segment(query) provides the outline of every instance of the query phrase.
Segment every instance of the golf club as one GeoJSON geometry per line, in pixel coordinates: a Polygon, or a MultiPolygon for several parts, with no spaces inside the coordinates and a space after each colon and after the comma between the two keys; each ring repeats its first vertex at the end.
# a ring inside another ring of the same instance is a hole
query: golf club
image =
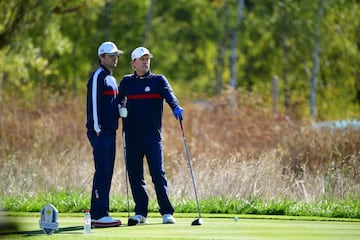
{"type": "Polygon", "coordinates": [[[179,120],[182,132],[184,143],[186,153],[189,166],[192,179],[193,186],[195,195],[198,212],[198,218],[194,220],[191,224],[192,225],[202,225],[203,223],[201,216],[197,193],[196,186],[193,173],[192,166],[191,162],[190,157],[189,151],[186,139],[182,122],[182,119],[179,120]]]}
{"type": "Polygon", "coordinates": [[[128,226],[129,224],[130,214],[129,197],[128,177],[127,164],[126,147],[125,132],[124,129],[122,133],[123,145],[124,158],[125,170],[126,186],[126,196],[127,202],[128,218],[128,226]]]}

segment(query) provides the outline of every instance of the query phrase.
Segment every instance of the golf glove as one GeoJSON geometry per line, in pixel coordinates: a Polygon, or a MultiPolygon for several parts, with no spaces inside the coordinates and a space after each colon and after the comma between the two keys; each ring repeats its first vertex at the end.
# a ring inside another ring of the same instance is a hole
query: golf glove
{"type": "Polygon", "coordinates": [[[118,107],[118,109],[120,117],[125,118],[127,117],[128,113],[127,108],[123,107],[119,104],[118,107]]]}
{"type": "Polygon", "coordinates": [[[178,106],[174,108],[173,113],[174,115],[177,120],[183,120],[183,111],[184,111],[182,107],[178,106]]]}

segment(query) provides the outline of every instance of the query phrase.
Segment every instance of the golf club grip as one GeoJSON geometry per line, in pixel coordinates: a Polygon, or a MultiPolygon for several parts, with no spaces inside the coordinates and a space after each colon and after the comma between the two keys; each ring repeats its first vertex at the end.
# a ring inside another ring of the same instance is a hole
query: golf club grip
{"type": "Polygon", "coordinates": [[[180,122],[180,126],[182,131],[183,138],[185,138],[185,136],[183,126],[181,118],[179,121],[180,122]]]}

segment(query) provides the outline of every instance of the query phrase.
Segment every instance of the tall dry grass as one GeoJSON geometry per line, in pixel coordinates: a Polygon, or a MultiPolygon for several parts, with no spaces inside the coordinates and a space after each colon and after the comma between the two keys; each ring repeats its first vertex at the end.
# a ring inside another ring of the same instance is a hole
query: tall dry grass
{"type": "MultiPolygon", "coordinates": [[[[190,102],[182,102],[185,111],[184,126],[198,190],[200,198],[215,197],[243,198],[288,199],[310,201],[326,198],[336,199],[359,198],[360,188],[359,170],[360,146],[359,129],[348,129],[340,131],[331,131],[324,129],[313,129],[310,125],[282,116],[274,116],[260,97],[239,90],[235,94],[227,92],[217,98],[204,101],[190,102]]],[[[90,194],[93,170],[92,151],[86,137],[85,120],[85,97],[70,98],[41,94],[34,101],[26,103],[1,96],[0,121],[0,186],[1,194],[18,195],[75,188],[90,194]]],[[[193,197],[193,189],[180,126],[166,105],[164,115],[163,129],[165,161],[171,196],[177,199],[193,197]]],[[[121,135],[119,129],[117,143],[117,161],[113,180],[112,193],[125,195],[125,181],[121,135]]],[[[151,195],[155,196],[148,171],[146,177],[151,195]]]]}

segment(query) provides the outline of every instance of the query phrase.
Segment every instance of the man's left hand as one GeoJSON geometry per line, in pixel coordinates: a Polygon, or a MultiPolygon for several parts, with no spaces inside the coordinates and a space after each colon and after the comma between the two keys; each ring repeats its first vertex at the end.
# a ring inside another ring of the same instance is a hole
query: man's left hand
{"type": "Polygon", "coordinates": [[[175,107],[173,111],[174,117],[178,120],[183,120],[183,113],[184,111],[182,107],[178,106],[176,107],[175,107]]]}

